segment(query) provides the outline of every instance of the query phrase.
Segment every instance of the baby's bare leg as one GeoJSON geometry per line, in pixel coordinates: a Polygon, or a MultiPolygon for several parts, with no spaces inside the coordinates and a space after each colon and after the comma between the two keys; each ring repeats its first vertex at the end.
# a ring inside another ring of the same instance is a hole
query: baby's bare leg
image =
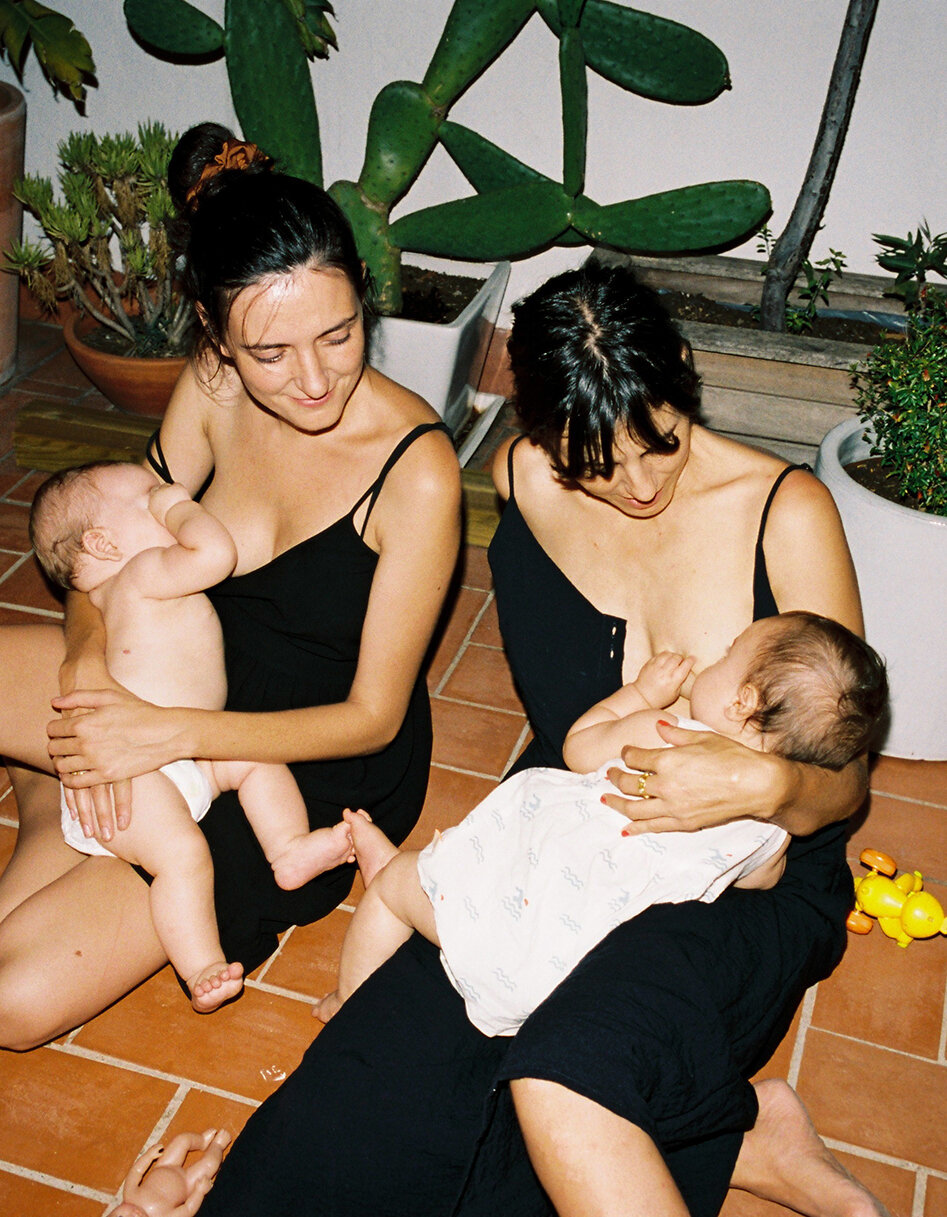
{"type": "Polygon", "coordinates": [[[324,871],[354,859],[349,830],[342,821],[333,826],[310,831],[307,811],[296,781],[286,765],[241,762],[213,762],[214,777],[220,789],[237,790],[240,803],[267,859],[271,863],[277,885],[286,890],[294,890],[324,871]]]}
{"type": "Polygon", "coordinates": [[[225,961],[217,929],[213,895],[213,868],[208,846],[176,785],[163,773],[152,773],[133,779],[132,804],[145,809],[147,814],[133,815],[129,827],[116,833],[108,848],[119,857],[143,867],[154,878],[150,890],[151,911],[155,929],[175,969],[187,983],[195,1010],[207,1014],[242,990],[242,965],[225,961]]]}
{"type": "MultiPolygon", "coordinates": [[[[405,851],[394,855],[369,884],[353,915],[344,940],[340,959],[338,989],[315,1004],[313,1014],[327,1023],[353,992],[417,930],[435,945],[439,945],[432,906],[421,886],[417,870],[418,851],[405,851]]],[[[362,830],[353,828],[358,853],[357,835],[368,836],[362,830]]],[[[371,824],[367,828],[387,841],[383,834],[371,824]]]]}

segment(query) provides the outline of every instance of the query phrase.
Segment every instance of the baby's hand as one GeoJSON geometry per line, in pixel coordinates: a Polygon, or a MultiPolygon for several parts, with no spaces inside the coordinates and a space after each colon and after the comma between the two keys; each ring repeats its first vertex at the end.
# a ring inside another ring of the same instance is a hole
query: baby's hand
{"type": "Polygon", "coordinates": [[[162,483],[155,486],[149,493],[149,509],[158,522],[165,526],[166,516],[172,507],[180,503],[190,501],[191,497],[186,488],[176,483],[162,483]]]}
{"type": "Polygon", "coordinates": [[[663,709],[673,704],[680,695],[681,689],[695,662],[694,657],[665,651],[655,655],[643,665],[634,684],[649,706],[655,709],[663,709]]]}

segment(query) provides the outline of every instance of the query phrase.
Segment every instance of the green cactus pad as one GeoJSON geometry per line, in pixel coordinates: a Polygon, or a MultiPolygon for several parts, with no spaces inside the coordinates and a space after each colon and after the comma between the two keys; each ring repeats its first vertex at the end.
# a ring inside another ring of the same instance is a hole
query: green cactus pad
{"type": "MultiPolygon", "coordinates": [[[[640,96],[676,104],[697,104],[710,101],[730,85],[727,59],[714,43],[698,32],[676,22],[603,0],[587,0],[580,22],[587,65],[605,78],[640,96]]],[[[562,31],[556,0],[536,0],[542,17],[558,37],[562,31]]]]}
{"type": "Polygon", "coordinates": [[[557,0],[558,19],[562,27],[566,29],[574,28],[578,25],[586,0],[557,0]]]}
{"type": "Polygon", "coordinates": [[[277,161],[278,167],[289,173],[322,185],[321,150],[318,121],[307,58],[298,37],[293,19],[285,5],[264,0],[226,0],[225,44],[232,100],[245,137],[256,143],[277,161]]]}
{"type": "Polygon", "coordinates": [[[209,56],[224,50],[224,31],[216,22],[185,0],[124,0],[124,14],[129,27],[136,36],[165,55],[209,56]]]}
{"type": "Polygon", "coordinates": [[[505,187],[538,182],[551,182],[551,180],[525,164],[471,129],[451,122],[444,122],[439,131],[440,141],[471,185],[480,193],[505,187]]]}
{"type": "Polygon", "coordinates": [[[395,81],[384,87],[375,100],[370,114],[364,165],[358,181],[361,189],[373,202],[390,207],[402,196],[415,179],[437,141],[437,130],[440,118],[419,84],[406,81],[395,81]]]}
{"type": "Polygon", "coordinates": [[[536,9],[536,0],[455,0],[442,34],[422,83],[425,91],[435,105],[442,108],[450,106],[481,72],[504,50],[536,9]]]}
{"type": "Polygon", "coordinates": [[[586,66],[581,31],[575,28],[568,28],[562,34],[559,52],[559,62],[562,105],[563,145],[563,185],[567,194],[574,197],[582,191],[584,185],[587,131],[588,99],[586,66]]]}
{"type": "Polygon", "coordinates": [[[328,192],[344,212],[353,230],[359,255],[365,261],[371,287],[371,304],[376,311],[385,315],[401,311],[400,250],[393,247],[388,237],[388,226],[386,217],[370,206],[355,182],[341,180],[332,184],[328,192]]]}
{"type": "Polygon", "coordinates": [[[614,247],[630,252],[660,254],[693,252],[733,246],[756,231],[771,212],[771,202],[768,190],[758,182],[737,180],[708,183],[685,187],[602,207],[586,198],[576,200],[572,225],[592,243],[614,247]]]}
{"type": "Polygon", "coordinates": [[[541,182],[514,186],[427,208],[402,217],[391,225],[390,240],[401,249],[441,256],[477,260],[496,260],[523,256],[553,243],[569,226],[572,201],[556,183],[541,182]]]}

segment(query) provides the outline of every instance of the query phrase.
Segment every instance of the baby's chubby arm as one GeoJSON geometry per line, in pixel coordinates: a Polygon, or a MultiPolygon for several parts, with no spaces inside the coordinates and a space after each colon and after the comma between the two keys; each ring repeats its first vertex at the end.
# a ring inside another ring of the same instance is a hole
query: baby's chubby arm
{"type": "Polygon", "coordinates": [[[619,756],[623,747],[633,743],[640,747],[655,747],[663,744],[656,732],[657,712],[677,701],[694,665],[694,658],[671,652],[660,652],[644,663],[637,678],[598,703],[578,719],[568,732],[563,747],[565,763],[575,772],[592,772],[610,758],[619,756]]]}
{"type": "Polygon", "coordinates": [[[145,594],[157,599],[170,599],[201,591],[219,582],[233,572],[237,559],[236,547],[228,530],[210,513],[192,498],[183,486],[173,484],[158,484],[149,494],[149,507],[152,514],[174,538],[175,543],[167,547],[146,550],[128,565],[134,568],[135,577],[145,594]]]}

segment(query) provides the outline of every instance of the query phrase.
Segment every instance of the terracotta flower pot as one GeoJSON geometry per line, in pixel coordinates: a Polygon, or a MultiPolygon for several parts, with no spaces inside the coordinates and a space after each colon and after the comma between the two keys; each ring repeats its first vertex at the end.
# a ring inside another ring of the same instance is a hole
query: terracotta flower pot
{"type": "Polygon", "coordinates": [[[185,357],[147,358],[116,355],[87,345],[82,339],[96,324],[93,319],[68,316],[63,323],[64,342],[80,369],[108,400],[120,408],[132,413],[157,418],[162,417],[175,385],[187,362],[185,357]]]}
{"type": "MultiPolygon", "coordinates": [[[[0,81],[0,252],[5,251],[10,243],[21,238],[22,206],[12,195],[13,183],[23,174],[26,107],[23,94],[11,85],[0,81]]],[[[16,274],[0,273],[0,387],[14,376],[16,367],[19,283],[16,274]]]]}

